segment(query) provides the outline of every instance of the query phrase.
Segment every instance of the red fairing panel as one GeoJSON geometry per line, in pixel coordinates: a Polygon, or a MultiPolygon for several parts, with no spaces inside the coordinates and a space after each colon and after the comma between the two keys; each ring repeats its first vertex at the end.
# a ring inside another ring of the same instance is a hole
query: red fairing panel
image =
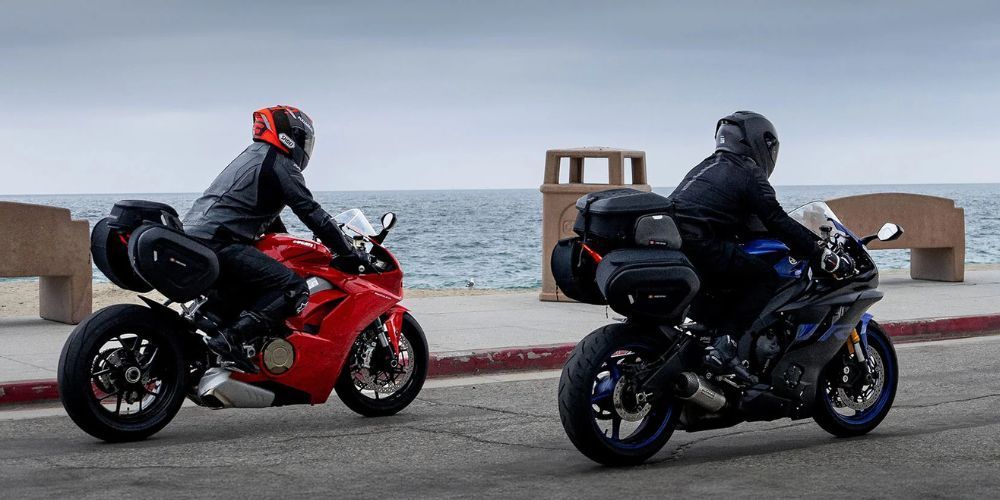
{"type": "Polygon", "coordinates": [[[247,382],[275,382],[308,393],[312,404],[324,403],[331,393],[356,337],[379,317],[385,318],[390,343],[397,351],[405,309],[398,304],[402,298],[402,272],[391,253],[380,248],[379,258],[390,257],[395,270],[379,274],[352,275],[344,273],[329,266],[332,255],[322,244],[285,235],[268,235],[256,245],[260,250],[284,264],[304,278],[316,277],[327,281],[334,287],[311,294],[307,305],[299,315],[286,321],[294,333],[286,338],[295,348],[295,362],[287,372],[275,376],[264,368],[258,375],[234,374],[234,378],[247,382]]]}

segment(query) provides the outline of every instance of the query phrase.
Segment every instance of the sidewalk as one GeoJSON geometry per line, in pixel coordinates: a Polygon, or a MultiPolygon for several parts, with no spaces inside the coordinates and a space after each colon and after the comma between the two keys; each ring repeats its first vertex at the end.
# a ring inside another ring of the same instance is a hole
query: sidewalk
{"type": "MultiPolygon", "coordinates": [[[[505,357],[524,359],[541,356],[559,356],[569,349],[564,344],[575,343],[592,330],[609,322],[616,314],[603,307],[568,303],[545,303],[538,301],[536,291],[514,294],[419,298],[404,301],[425,330],[431,350],[439,358],[453,358],[450,369],[444,365],[438,374],[455,374],[474,366],[474,354],[486,357],[489,363],[505,357]],[[550,346],[561,344],[555,351],[547,347],[526,354],[524,350],[508,351],[512,348],[530,346],[550,346]],[[464,363],[467,368],[454,368],[464,363]]],[[[930,330],[911,325],[895,328],[896,335],[906,329],[910,334],[937,333],[964,336],[1000,330],[1000,268],[980,268],[968,271],[965,283],[947,283],[910,280],[905,271],[883,272],[881,288],[887,297],[873,307],[872,312],[880,323],[893,323],[975,316],[994,316],[986,319],[930,323],[930,330]]],[[[23,380],[49,380],[55,378],[55,369],[63,343],[74,327],[33,318],[0,318],[0,382],[23,380]]]]}

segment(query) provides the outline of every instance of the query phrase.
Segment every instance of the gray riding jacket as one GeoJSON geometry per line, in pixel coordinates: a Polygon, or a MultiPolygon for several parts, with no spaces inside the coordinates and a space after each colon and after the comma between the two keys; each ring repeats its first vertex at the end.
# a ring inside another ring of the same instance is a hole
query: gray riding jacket
{"type": "Polygon", "coordinates": [[[284,228],[279,216],[285,206],[290,207],[297,217],[337,255],[348,255],[353,250],[336,222],[312,197],[299,167],[287,156],[269,144],[255,141],[221,172],[183,218],[186,234],[211,241],[251,244],[267,232],[282,232],[284,228]]]}

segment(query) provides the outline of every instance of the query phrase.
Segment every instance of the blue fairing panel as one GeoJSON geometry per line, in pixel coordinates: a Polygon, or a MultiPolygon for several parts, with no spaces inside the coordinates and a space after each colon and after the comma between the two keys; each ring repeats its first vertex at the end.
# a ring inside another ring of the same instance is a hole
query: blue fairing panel
{"type": "MultiPolygon", "coordinates": [[[[752,240],[743,246],[743,250],[750,255],[778,255],[783,257],[788,255],[791,252],[787,245],[777,240],[766,239],[752,240]]],[[[783,258],[775,264],[774,268],[778,275],[784,278],[797,278],[801,276],[805,268],[805,263],[791,260],[786,258],[783,258]]]]}
{"type": "Polygon", "coordinates": [[[791,260],[786,258],[778,262],[774,267],[775,270],[780,277],[787,278],[797,278],[801,277],[806,268],[806,263],[801,261],[792,262],[791,260]]]}
{"type": "Polygon", "coordinates": [[[748,242],[742,249],[747,253],[753,255],[760,255],[774,253],[782,253],[787,254],[790,250],[785,244],[777,240],[762,239],[748,242]]]}

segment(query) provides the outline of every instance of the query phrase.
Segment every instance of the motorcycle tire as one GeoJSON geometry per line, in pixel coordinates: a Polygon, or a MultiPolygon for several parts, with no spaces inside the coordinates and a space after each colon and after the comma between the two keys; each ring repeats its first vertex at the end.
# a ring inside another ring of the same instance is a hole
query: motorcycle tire
{"type": "MultiPolygon", "coordinates": [[[[869,350],[869,363],[874,363],[874,372],[881,377],[880,392],[872,396],[874,400],[867,408],[856,410],[854,415],[845,415],[837,411],[834,391],[825,379],[821,379],[817,394],[816,405],[813,418],[823,429],[837,437],[853,437],[863,435],[873,430],[884,420],[891,408],[897,391],[898,375],[898,363],[895,350],[890,338],[876,322],[872,321],[868,324],[867,335],[869,350]]],[[[846,355],[837,355],[822,373],[837,376],[840,372],[846,355]]]]}
{"type": "MultiPolygon", "coordinates": [[[[423,330],[414,318],[408,313],[403,316],[402,334],[411,349],[410,361],[414,363],[412,374],[402,387],[386,397],[369,397],[364,390],[356,385],[351,361],[357,354],[354,350],[359,345],[355,343],[342,370],[335,387],[336,394],[348,408],[363,416],[370,417],[390,416],[406,408],[418,395],[426,379],[429,361],[429,350],[423,330]]],[[[377,396],[378,391],[368,391],[377,396]]]]}
{"type": "Polygon", "coordinates": [[[181,346],[176,336],[163,328],[163,320],[145,306],[121,304],[108,307],[97,312],[76,327],[65,343],[58,363],[57,378],[61,402],[71,419],[83,430],[92,436],[108,442],[125,442],[142,440],[158,432],[170,422],[177,413],[185,397],[184,385],[186,369],[181,346]]]}
{"type": "Polygon", "coordinates": [[[665,395],[653,399],[649,409],[639,408],[647,413],[638,422],[635,432],[623,438],[618,434],[623,419],[617,407],[623,397],[616,386],[622,381],[614,376],[624,355],[642,353],[641,359],[655,360],[669,347],[667,339],[654,333],[647,332],[628,324],[613,324],[598,329],[587,336],[575,347],[562,371],[558,391],[558,402],[561,421],[567,436],[578,450],[593,461],[608,466],[623,466],[640,464],[658,452],[670,438],[678,423],[681,407],[677,401],[665,395]],[[611,422],[612,429],[609,436],[608,431],[600,428],[598,421],[611,422]],[[614,401],[602,403],[606,398],[614,401]]]}

